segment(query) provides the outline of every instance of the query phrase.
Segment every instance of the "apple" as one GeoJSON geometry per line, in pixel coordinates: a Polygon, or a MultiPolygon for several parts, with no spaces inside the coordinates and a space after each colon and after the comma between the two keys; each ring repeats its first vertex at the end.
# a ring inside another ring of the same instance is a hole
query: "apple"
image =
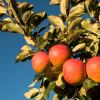
{"type": "Polygon", "coordinates": [[[36,53],[32,58],[32,68],[33,68],[35,72],[40,73],[41,73],[48,67],[49,61],[50,63],[49,57],[44,51],[40,51],[36,53]]]}
{"type": "Polygon", "coordinates": [[[87,61],[86,65],[86,69],[88,77],[94,81],[98,83],[100,83],[100,56],[96,56],[91,58],[87,61]]]}
{"type": "Polygon", "coordinates": [[[63,68],[63,76],[65,81],[69,84],[75,86],[82,84],[82,83],[86,76],[86,70],[85,65],[82,61],[78,59],[73,58],[68,60],[64,63],[63,68]]]}
{"type": "Polygon", "coordinates": [[[51,62],[56,69],[62,69],[62,66],[65,61],[69,58],[70,54],[70,52],[68,46],[62,44],[59,44],[52,46],[49,51],[49,57],[51,62]]]}

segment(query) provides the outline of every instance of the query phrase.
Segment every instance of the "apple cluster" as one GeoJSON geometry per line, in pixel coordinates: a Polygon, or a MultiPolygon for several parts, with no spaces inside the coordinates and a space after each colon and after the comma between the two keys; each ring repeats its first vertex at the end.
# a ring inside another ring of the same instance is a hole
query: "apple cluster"
{"type": "Polygon", "coordinates": [[[100,83],[100,56],[96,56],[91,58],[85,63],[80,60],[81,59],[76,58],[72,58],[70,57],[71,55],[69,48],[69,47],[63,44],[59,44],[52,46],[49,51],[48,54],[46,52],[42,51],[37,52],[32,58],[32,67],[34,70],[36,72],[40,74],[41,73],[45,73],[49,80],[52,77],[56,77],[57,79],[58,74],[54,74],[52,70],[50,69],[53,68],[57,71],[56,72],[62,71],[60,72],[63,72],[63,77],[65,81],[66,82],[71,85],[76,86],[82,84],[85,78],[87,78],[87,77],[94,81],[98,83],[100,83]]]}

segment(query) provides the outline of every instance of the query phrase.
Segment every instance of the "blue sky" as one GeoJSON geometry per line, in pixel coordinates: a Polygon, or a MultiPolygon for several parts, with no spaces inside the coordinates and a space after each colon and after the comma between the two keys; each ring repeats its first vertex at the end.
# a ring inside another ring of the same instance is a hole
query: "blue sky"
{"type": "MultiPolygon", "coordinates": [[[[15,34],[6,32],[1,32],[0,30],[0,100],[26,100],[24,96],[23,97],[24,92],[28,90],[28,86],[32,81],[34,77],[35,74],[33,70],[32,69],[31,65],[31,61],[22,62],[15,64],[15,58],[19,51],[22,46],[26,44],[26,43],[23,38],[19,34],[15,34]]],[[[35,10],[37,12],[42,11],[46,11],[48,15],[57,14],[58,14],[59,10],[57,6],[50,6],[49,4],[50,0],[22,0],[23,1],[27,1],[35,5],[34,11],[35,10]]]]}

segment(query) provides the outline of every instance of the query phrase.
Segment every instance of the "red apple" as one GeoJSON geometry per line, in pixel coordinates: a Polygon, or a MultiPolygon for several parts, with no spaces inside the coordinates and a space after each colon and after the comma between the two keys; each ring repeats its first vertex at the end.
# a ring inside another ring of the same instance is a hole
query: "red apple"
{"type": "Polygon", "coordinates": [[[91,58],[87,61],[86,65],[86,69],[88,77],[94,81],[98,83],[100,83],[100,56],[96,56],[91,58]]]}
{"type": "Polygon", "coordinates": [[[77,59],[70,59],[66,61],[63,66],[63,73],[64,79],[68,84],[73,85],[80,85],[82,83],[86,76],[86,72],[85,65],[81,60],[77,59]]]}
{"type": "Polygon", "coordinates": [[[49,57],[51,62],[56,69],[61,69],[64,62],[69,58],[70,54],[70,52],[68,46],[62,44],[58,44],[56,45],[51,47],[49,51],[49,57]]]}
{"type": "Polygon", "coordinates": [[[39,52],[35,54],[32,58],[32,67],[34,70],[35,71],[38,73],[42,73],[46,68],[46,66],[47,68],[50,61],[49,60],[49,56],[43,51],[39,51],[39,52]]]}

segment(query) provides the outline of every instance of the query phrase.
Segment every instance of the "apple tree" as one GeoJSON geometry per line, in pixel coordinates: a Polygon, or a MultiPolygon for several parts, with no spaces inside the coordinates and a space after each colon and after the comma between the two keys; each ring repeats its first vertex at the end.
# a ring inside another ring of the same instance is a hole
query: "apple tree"
{"type": "MultiPolygon", "coordinates": [[[[88,60],[96,56],[100,57],[100,1],[98,0],[52,0],[50,1],[50,5],[59,6],[60,11],[60,15],[47,15],[46,12],[34,12],[34,5],[27,2],[17,2],[17,0],[0,0],[0,30],[4,32],[18,33],[20,35],[25,39],[26,43],[20,50],[16,58],[16,64],[20,61],[32,60],[33,65],[33,69],[35,72],[34,68],[36,64],[36,70],[37,70],[41,71],[34,77],[34,81],[29,85],[29,89],[24,95],[27,99],[44,100],[48,98],[50,93],[50,92],[54,91],[55,93],[53,100],[62,100],[63,98],[66,100],[72,98],[76,100],[96,100],[94,99],[98,97],[100,98],[99,94],[100,90],[100,78],[98,79],[99,81],[95,81],[87,75],[87,71],[85,70],[86,75],[85,76],[84,80],[82,80],[81,84],[74,85],[69,84],[65,79],[68,74],[65,70],[66,75],[64,74],[63,69],[63,64],[66,60],[67,60],[65,56],[67,52],[63,53],[63,48],[61,48],[61,53],[60,50],[60,46],[53,50],[55,54],[59,54],[56,58],[52,59],[51,53],[49,54],[51,48],[57,45],[63,45],[68,48],[64,51],[69,50],[69,55],[68,59],[78,59],[82,62],[81,64],[83,67],[83,62],[85,67],[86,67],[88,60]],[[46,20],[44,19],[48,19],[48,24],[43,26],[42,27],[38,29],[39,24],[46,20]],[[34,63],[33,56],[34,58],[38,52],[40,56],[37,56],[37,62],[34,63]],[[34,87],[39,82],[40,86],[36,88],[34,87]],[[42,71],[40,69],[41,69],[43,65],[42,64],[46,65],[42,71]],[[47,60],[46,57],[49,55],[50,61],[48,61],[47,60]],[[43,52],[44,56],[45,54],[45,58],[43,55],[39,58],[43,52]],[[60,66],[60,68],[56,67],[55,66],[55,65],[60,66]],[[37,28],[37,32],[33,30],[37,28]],[[42,62],[47,62],[46,61],[49,63],[47,64],[42,62]],[[39,60],[44,59],[44,61],[39,60]],[[62,60],[63,59],[64,59],[62,63],[61,64],[62,60]],[[40,61],[42,63],[39,65],[40,61]],[[38,70],[38,66],[40,66],[39,69],[38,70]],[[46,30],[46,32],[43,31],[46,30]],[[64,58],[62,56],[64,56],[65,58],[64,58]],[[57,64],[54,63],[57,62],[57,64]],[[55,61],[53,60],[56,59],[55,61]]],[[[96,78],[100,77],[100,59],[98,58],[97,62],[99,69],[95,68],[95,74],[98,73],[97,77],[96,78]]],[[[74,67],[78,66],[80,64],[79,61],[77,65],[75,62],[75,66],[70,65],[75,69],[72,68],[75,72],[76,68],[74,67]]],[[[77,72],[71,75],[74,77],[70,80],[73,81],[73,78],[77,77],[76,75],[80,72],[77,72]]],[[[65,68],[65,63],[64,66],[65,68]]],[[[81,75],[80,73],[79,76],[81,75]]]]}

